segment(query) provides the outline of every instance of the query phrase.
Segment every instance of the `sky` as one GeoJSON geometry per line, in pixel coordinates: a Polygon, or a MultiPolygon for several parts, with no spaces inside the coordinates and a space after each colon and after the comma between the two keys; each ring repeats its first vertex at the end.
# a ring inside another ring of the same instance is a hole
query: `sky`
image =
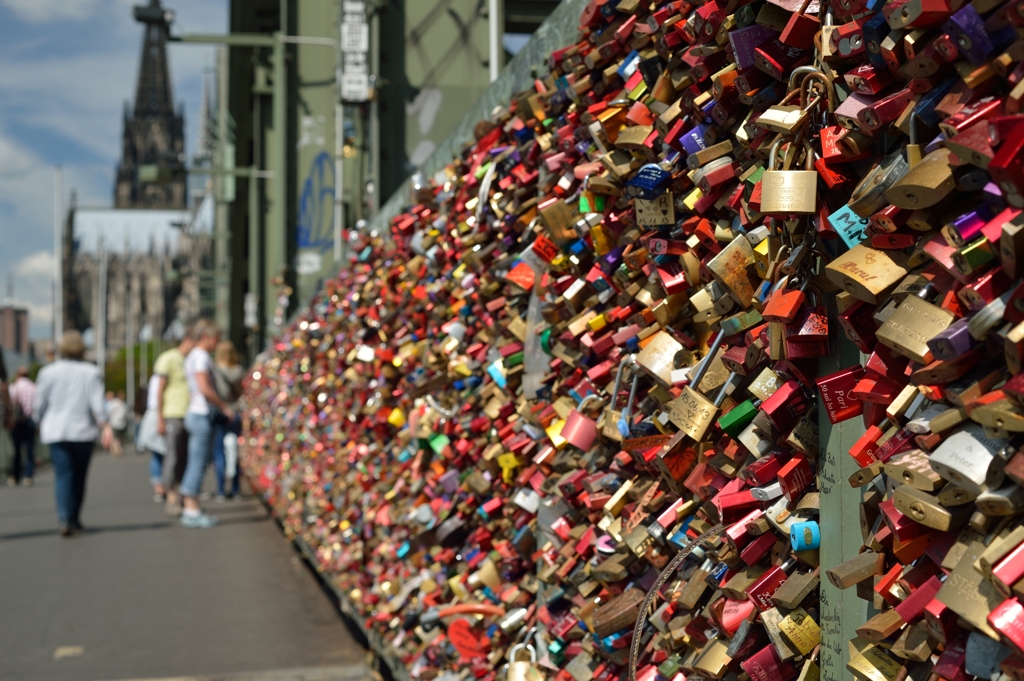
{"type": "MultiPolygon", "coordinates": [[[[124,106],[134,96],[143,28],[132,19],[132,6],[149,0],[0,0],[0,279],[6,299],[8,276],[13,277],[14,301],[29,309],[32,338],[45,338],[52,332],[54,165],[63,167],[64,206],[72,189],[76,189],[79,207],[111,207],[114,177],[119,157],[124,106]]],[[[185,109],[187,154],[194,153],[204,69],[213,65],[213,47],[173,44],[169,48],[173,96],[185,109]]],[[[226,33],[228,0],[163,0],[164,6],[177,12],[172,33],[226,33]]]]}

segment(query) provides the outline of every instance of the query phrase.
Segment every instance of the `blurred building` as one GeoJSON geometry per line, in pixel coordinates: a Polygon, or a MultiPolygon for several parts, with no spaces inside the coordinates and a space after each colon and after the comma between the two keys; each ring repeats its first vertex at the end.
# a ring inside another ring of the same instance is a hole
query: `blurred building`
{"type": "Polygon", "coordinates": [[[0,305],[0,347],[9,352],[27,355],[31,353],[31,347],[28,334],[29,330],[29,317],[28,310],[11,304],[0,305]]]}

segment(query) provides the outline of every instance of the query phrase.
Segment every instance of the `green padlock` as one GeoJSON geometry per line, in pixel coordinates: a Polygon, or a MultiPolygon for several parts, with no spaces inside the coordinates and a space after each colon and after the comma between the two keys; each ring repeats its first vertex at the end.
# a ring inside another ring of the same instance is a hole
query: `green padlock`
{"type": "Polygon", "coordinates": [[[753,400],[748,399],[721,416],[718,421],[718,426],[731,437],[737,438],[742,431],[750,424],[758,412],[758,407],[754,405],[753,400]]]}

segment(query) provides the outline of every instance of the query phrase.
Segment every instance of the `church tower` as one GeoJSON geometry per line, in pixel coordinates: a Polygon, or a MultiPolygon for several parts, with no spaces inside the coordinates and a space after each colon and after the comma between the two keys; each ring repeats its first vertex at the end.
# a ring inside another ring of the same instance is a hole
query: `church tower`
{"type": "Polygon", "coordinates": [[[184,120],[182,110],[174,108],[166,48],[173,13],[161,7],[160,0],[150,0],[148,5],[134,7],[134,18],[144,25],[144,35],[133,111],[125,109],[123,125],[122,158],[118,166],[114,203],[116,208],[171,209],[185,209],[187,200],[184,137],[184,120]]]}

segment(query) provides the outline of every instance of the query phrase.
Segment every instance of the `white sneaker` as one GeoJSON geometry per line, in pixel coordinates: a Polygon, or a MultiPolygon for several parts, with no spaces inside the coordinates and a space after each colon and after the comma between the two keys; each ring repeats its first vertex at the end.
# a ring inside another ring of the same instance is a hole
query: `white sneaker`
{"type": "Polygon", "coordinates": [[[182,526],[188,528],[195,528],[206,529],[214,527],[218,522],[219,518],[201,513],[197,515],[182,514],[180,522],[182,526]]]}

